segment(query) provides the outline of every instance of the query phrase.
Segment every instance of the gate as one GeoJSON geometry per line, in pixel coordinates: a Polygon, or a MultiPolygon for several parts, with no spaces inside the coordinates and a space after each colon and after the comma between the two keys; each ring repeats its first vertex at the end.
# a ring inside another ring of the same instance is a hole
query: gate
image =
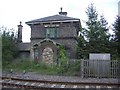
{"type": "Polygon", "coordinates": [[[120,64],[119,60],[81,60],[81,77],[84,78],[89,78],[87,77],[92,78],[120,78],[120,73],[119,75],[120,71],[120,64]]]}

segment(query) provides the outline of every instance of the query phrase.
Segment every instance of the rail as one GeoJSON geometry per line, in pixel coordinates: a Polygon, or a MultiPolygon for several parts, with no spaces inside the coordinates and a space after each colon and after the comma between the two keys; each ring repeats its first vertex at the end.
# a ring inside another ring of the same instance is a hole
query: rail
{"type": "Polygon", "coordinates": [[[103,88],[109,89],[107,88],[115,88],[120,89],[120,84],[118,83],[119,84],[115,83],[117,84],[113,83],[91,83],[75,82],[67,82],[51,81],[38,80],[28,79],[24,79],[12,77],[1,77],[0,85],[1,83],[3,87],[6,86],[10,87],[25,88],[40,88],[53,89],[51,90],[56,89],[56,90],[59,89],[63,88],[66,89],[71,88],[69,89],[84,88],[94,88],[98,89],[103,88]]]}

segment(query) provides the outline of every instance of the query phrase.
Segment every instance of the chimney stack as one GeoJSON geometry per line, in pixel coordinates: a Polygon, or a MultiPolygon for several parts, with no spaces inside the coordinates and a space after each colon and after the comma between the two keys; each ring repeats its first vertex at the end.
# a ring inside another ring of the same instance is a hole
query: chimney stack
{"type": "Polygon", "coordinates": [[[21,24],[22,22],[20,20],[20,25],[18,25],[18,42],[21,43],[22,41],[22,30],[23,26],[21,24]]]}
{"type": "Polygon", "coordinates": [[[61,10],[59,13],[59,15],[63,15],[66,16],[67,14],[67,12],[62,12],[62,7],[60,8],[61,10]]]}

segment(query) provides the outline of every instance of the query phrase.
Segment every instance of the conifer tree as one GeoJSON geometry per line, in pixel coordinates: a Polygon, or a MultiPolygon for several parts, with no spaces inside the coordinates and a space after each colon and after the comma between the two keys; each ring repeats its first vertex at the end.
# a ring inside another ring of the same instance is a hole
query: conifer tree
{"type": "Polygon", "coordinates": [[[114,54],[116,54],[116,58],[120,58],[120,16],[117,16],[117,17],[113,25],[114,36],[112,42],[112,48],[111,46],[112,50],[114,50],[114,54]]]}
{"type": "Polygon", "coordinates": [[[87,9],[86,13],[88,17],[88,21],[86,23],[87,27],[86,31],[87,35],[87,37],[86,37],[88,42],[87,47],[89,53],[102,53],[109,52],[109,47],[108,49],[109,45],[109,37],[108,30],[109,30],[107,26],[107,24],[108,24],[103,15],[100,17],[100,21],[98,18],[98,14],[96,8],[95,9],[94,4],[90,4],[87,9]]]}

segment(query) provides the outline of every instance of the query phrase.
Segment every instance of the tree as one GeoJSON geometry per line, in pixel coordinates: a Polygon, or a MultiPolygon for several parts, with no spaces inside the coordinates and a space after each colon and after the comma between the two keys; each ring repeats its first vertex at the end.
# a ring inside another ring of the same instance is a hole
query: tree
{"type": "Polygon", "coordinates": [[[109,30],[107,24],[108,26],[108,22],[105,20],[104,15],[101,15],[100,17],[99,24],[100,22],[99,30],[99,34],[98,38],[99,42],[99,51],[102,53],[109,53],[110,51],[110,40],[109,42],[110,37],[109,30]]]}
{"type": "Polygon", "coordinates": [[[88,21],[86,22],[87,28],[82,28],[80,31],[80,35],[78,39],[77,54],[77,58],[80,59],[84,59],[88,58],[90,52],[91,53],[109,53],[110,51],[110,44],[109,40],[110,34],[108,32],[109,30],[107,26],[108,24],[109,23],[105,20],[104,15],[101,15],[100,17],[100,21],[98,18],[98,14],[95,7],[94,8],[94,4],[90,4],[87,9],[86,13],[88,17],[88,21]]]}
{"type": "Polygon", "coordinates": [[[2,40],[2,57],[3,63],[6,61],[10,61],[17,57],[18,55],[18,50],[17,41],[17,37],[16,37],[14,32],[13,31],[13,30],[8,31],[6,28],[2,27],[3,28],[0,28],[2,32],[2,36],[1,34],[2,40]]]}
{"type": "Polygon", "coordinates": [[[88,51],[87,53],[86,44],[86,39],[85,41],[83,34],[82,36],[82,32],[78,38],[77,53],[77,59],[86,59],[87,57],[88,51]]]}
{"type": "Polygon", "coordinates": [[[113,53],[117,55],[117,56],[115,57],[120,58],[120,17],[118,15],[113,25],[114,36],[112,41],[112,45],[113,47],[111,47],[115,50],[113,51],[117,51],[113,53]],[[115,46],[113,46],[113,45],[114,45],[115,46]]]}
{"type": "Polygon", "coordinates": [[[108,34],[107,31],[108,31],[107,24],[108,24],[103,15],[100,17],[100,20],[98,20],[98,14],[95,7],[94,8],[94,4],[90,4],[87,9],[86,13],[88,17],[88,21],[86,22],[87,28],[86,30],[85,28],[86,34],[86,36],[88,44],[86,45],[89,53],[100,53],[109,52],[107,45],[108,45],[109,39],[109,35],[106,34],[108,34]]]}
{"type": "Polygon", "coordinates": [[[98,16],[95,6],[94,8],[94,4],[90,4],[87,9],[86,13],[88,17],[88,21],[86,23],[87,27],[86,32],[86,36],[87,40],[89,43],[88,45],[87,43],[88,51],[89,53],[94,52],[99,52],[96,50],[96,46],[97,42],[95,41],[97,41],[98,33],[98,27],[99,25],[98,20],[98,16]]]}

